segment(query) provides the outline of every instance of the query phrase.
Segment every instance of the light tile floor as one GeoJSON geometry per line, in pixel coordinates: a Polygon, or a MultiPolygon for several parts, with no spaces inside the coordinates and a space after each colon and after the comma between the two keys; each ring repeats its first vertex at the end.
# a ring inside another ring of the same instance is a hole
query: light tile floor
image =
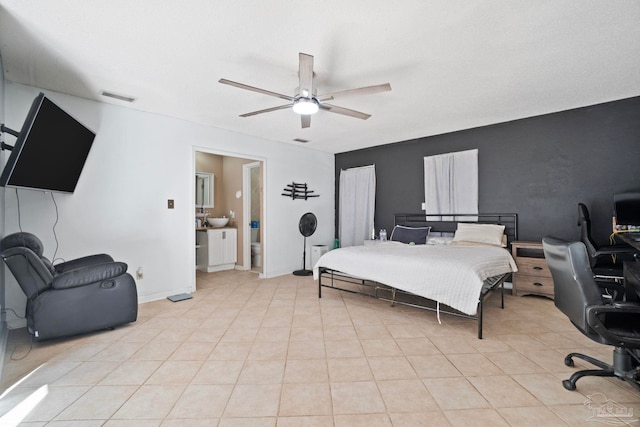
{"type": "Polygon", "coordinates": [[[607,420],[597,417],[596,407],[608,403],[639,416],[613,420],[631,424],[640,417],[640,393],[618,379],[582,378],[575,392],[564,390],[560,381],[585,364],[577,359],[575,368],[566,367],[562,361],[568,352],[581,351],[611,361],[611,349],[584,338],[553,305],[551,299],[506,296],[506,308],[501,311],[497,295],[486,302],[484,340],[476,339],[476,322],[442,314],[440,325],[435,313],[403,306],[390,307],[387,302],[325,288],[320,300],[313,278],[289,275],[260,281],[254,273],[233,271],[198,275],[194,299],[174,303],[164,300],[140,305],[138,322],[117,329],[73,338],[32,343],[24,329],[11,331],[1,386],[0,425],[49,426],[278,426],[338,427],[417,426],[593,426],[607,420]]]}

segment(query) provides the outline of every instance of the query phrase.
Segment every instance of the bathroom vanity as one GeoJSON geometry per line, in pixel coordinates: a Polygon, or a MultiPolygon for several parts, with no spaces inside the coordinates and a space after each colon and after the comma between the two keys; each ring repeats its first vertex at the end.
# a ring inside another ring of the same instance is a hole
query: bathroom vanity
{"type": "Polygon", "coordinates": [[[237,230],[233,228],[224,227],[226,228],[216,228],[198,229],[196,232],[196,266],[199,271],[212,272],[234,269],[237,261],[237,230]]]}

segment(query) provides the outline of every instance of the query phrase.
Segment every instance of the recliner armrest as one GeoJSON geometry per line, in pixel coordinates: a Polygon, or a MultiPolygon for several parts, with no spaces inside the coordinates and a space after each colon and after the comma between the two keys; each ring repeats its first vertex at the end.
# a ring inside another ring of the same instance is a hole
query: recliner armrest
{"type": "Polygon", "coordinates": [[[51,284],[54,289],[65,289],[88,285],[94,283],[110,279],[126,273],[128,265],[122,262],[109,262],[107,263],[92,265],[71,270],[54,277],[51,284]]]}
{"type": "Polygon", "coordinates": [[[92,265],[108,263],[114,262],[113,258],[109,255],[105,254],[98,254],[96,255],[92,255],[79,258],[58,264],[54,266],[55,271],[59,274],[68,271],[87,266],[92,265]]]}

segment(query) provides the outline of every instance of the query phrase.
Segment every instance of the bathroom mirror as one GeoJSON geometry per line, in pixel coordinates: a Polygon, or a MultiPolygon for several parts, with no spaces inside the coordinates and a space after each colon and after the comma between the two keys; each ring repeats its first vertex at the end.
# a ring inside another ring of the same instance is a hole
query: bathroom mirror
{"type": "Polygon", "coordinates": [[[214,176],[212,173],[196,172],[195,181],[195,202],[196,208],[214,208],[214,176]]]}

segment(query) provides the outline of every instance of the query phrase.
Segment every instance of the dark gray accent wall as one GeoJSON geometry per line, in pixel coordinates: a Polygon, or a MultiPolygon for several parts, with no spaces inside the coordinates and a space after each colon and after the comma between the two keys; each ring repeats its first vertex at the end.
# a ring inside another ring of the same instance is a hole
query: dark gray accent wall
{"type": "Polygon", "coordinates": [[[602,244],[607,243],[612,229],[613,195],[620,192],[640,191],[640,96],[628,99],[488,126],[365,149],[336,154],[336,210],[339,198],[339,174],[341,169],[375,164],[377,181],[375,227],[392,229],[394,212],[421,212],[421,205],[424,200],[424,178],[423,157],[432,155],[478,148],[479,152],[479,211],[484,213],[513,212],[519,215],[519,240],[539,240],[547,234],[566,239],[578,239],[577,216],[577,203],[584,202],[590,210],[595,241],[602,244]]]}

